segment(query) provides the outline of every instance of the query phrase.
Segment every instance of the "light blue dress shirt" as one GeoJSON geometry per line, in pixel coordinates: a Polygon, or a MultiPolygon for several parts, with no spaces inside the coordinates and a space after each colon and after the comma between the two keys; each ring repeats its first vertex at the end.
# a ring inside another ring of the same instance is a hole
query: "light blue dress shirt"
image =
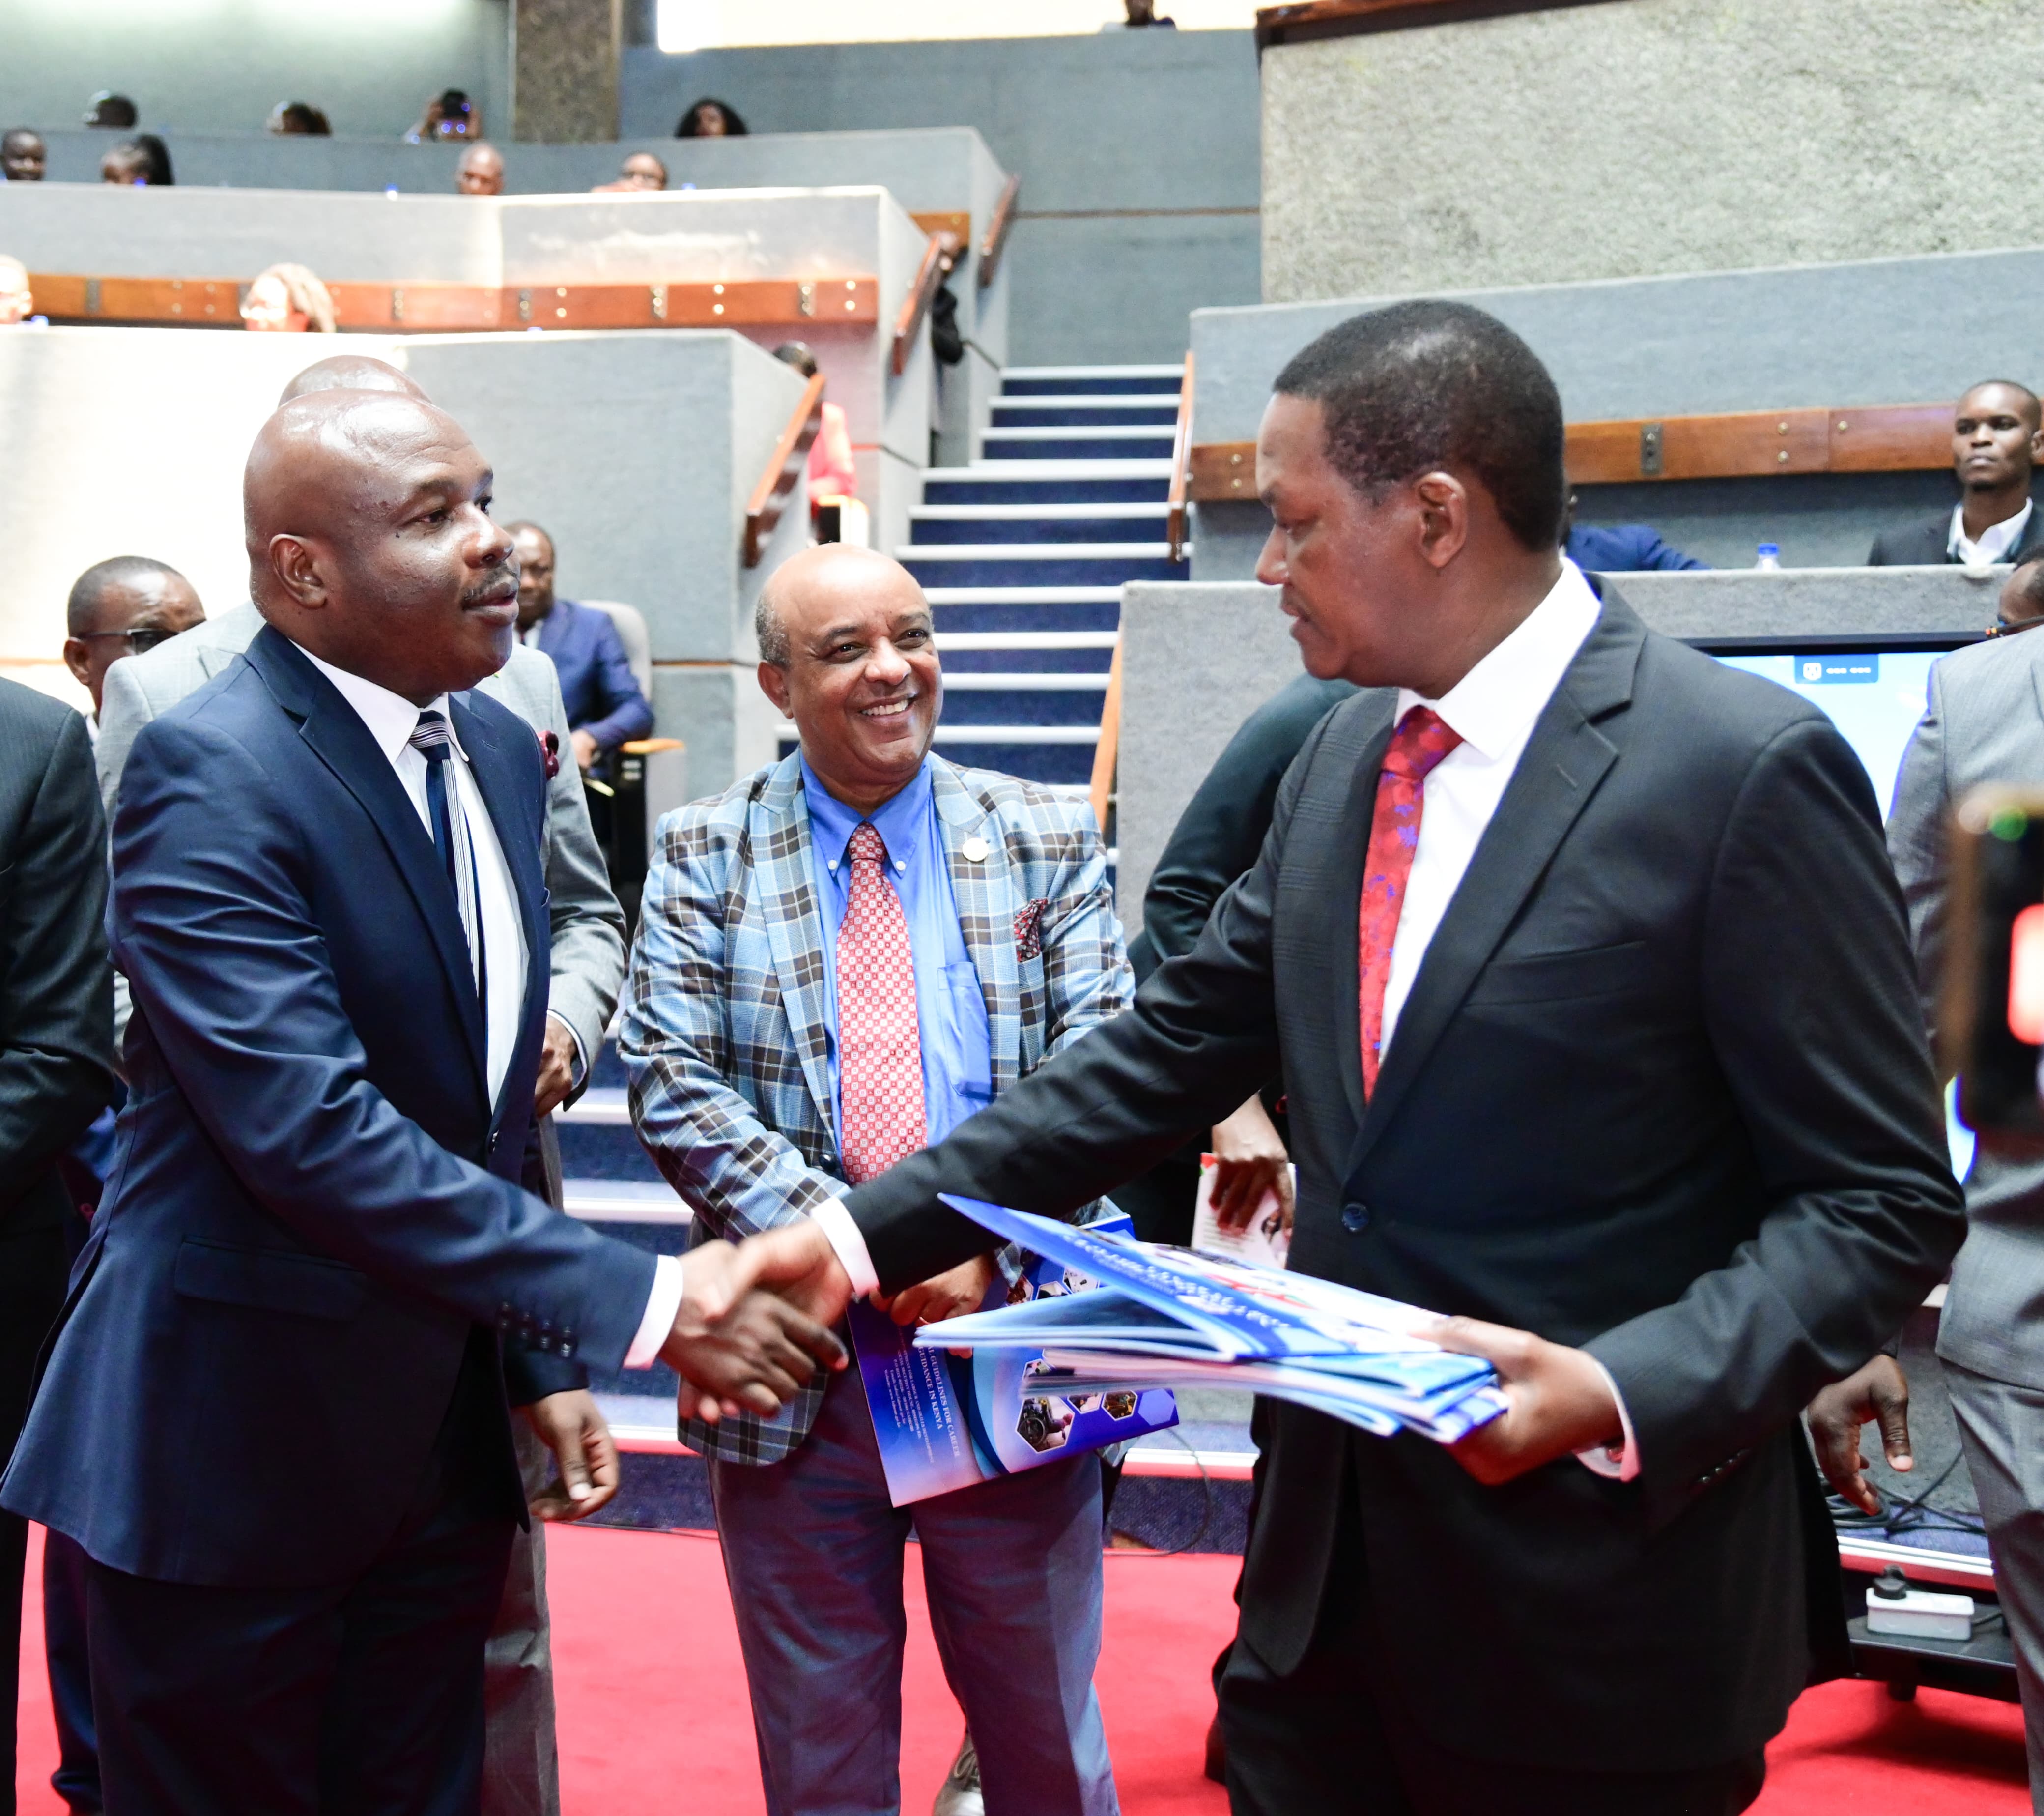
{"type": "Polygon", "coordinates": [[[801,775],[810,818],[812,879],[822,918],[825,1016],[834,1122],[841,1137],[843,1122],[836,955],[839,933],[848,906],[851,868],[847,848],[853,833],[869,817],[887,850],[889,875],[905,909],[915,976],[928,1142],[933,1145],[993,1099],[991,1034],[985,998],[962,934],[927,758],[912,782],[870,816],[863,816],[831,796],[804,759],[801,775]]]}

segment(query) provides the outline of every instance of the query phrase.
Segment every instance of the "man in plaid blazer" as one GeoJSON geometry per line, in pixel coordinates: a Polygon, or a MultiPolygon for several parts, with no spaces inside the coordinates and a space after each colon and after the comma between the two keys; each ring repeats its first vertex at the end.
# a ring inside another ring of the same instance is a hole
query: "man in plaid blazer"
{"type": "MultiPolygon", "coordinates": [[[[797,724],[800,750],[663,821],[647,883],[620,1038],[640,1136],[696,1214],[697,1237],[741,1237],[806,1218],[833,1218],[851,1183],[948,1129],[1128,1003],[1133,992],[1097,827],[1085,804],[1002,774],[961,769],[928,752],[943,690],[928,605],[905,569],[865,549],[825,544],[790,561],[771,580],[759,608],[762,688],[797,724]],[[868,1090],[892,1050],[867,1038],[877,997],[914,1037],[904,1091],[868,1090]],[[874,927],[893,931],[891,948],[868,946],[874,927]]],[[[933,1629],[978,1752],[986,1809],[1027,1816],[1108,1816],[1118,1808],[1092,1679],[1099,1643],[1101,1588],[1100,1470],[1084,1455],[894,1509],[857,1370],[813,1379],[778,1416],[686,1423],[684,1438],[705,1452],[750,1683],[769,1810],[775,1816],[897,1810],[903,1545],[912,1527],[920,1540],[933,1629]]],[[[897,1321],[912,1324],[978,1308],[997,1264],[984,1257],[895,1296],[897,1321]]],[[[966,1768],[939,1800],[939,1810],[978,1809],[966,1768]]]]}

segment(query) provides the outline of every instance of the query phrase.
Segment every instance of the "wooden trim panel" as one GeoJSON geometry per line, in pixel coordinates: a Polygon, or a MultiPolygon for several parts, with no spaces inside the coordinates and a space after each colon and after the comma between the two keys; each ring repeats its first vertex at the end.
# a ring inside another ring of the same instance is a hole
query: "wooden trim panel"
{"type": "Polygon", "coordinates": [[[1195,367],[1193,353],[1188,352],[1185,360],[1175,429],[1167,507],[1167,537],[1170,561],[1175,564],[1184,561],[1188,524],[1187,494],[1191,430],[1195,391],[1195,367]]]}
{"type": "MultiPolygon", "coordinates": [[[[871,325],[879,319],[879,284],[874,276],[822,276],[708,282],[482,287],[432,283],[328,283],[341,329],[382,333],[518,330],[533,325],[563,329],[617,329],[818,325],[825,321],[871,325]]],[[[239,302],[246,281],[230,279],[106,277],[39,272],[29,279],[37,310],[59,322],[240,327],[239,302]]]]}
{"type": "Polygon", "coordinates": [[[971,217],[968,210],[912,213],[911,217],[927,236],[949,233],[955,237],[961,248],[970,244],[971,238],[971,217]]]}
{"type": "MultiPolygon", "coordinates": [[[[1574,423],[1567,426],[1566,460],[1570,480],[1584,485],[1831,472],[1941,471],[1951,467],[1954,404],[1946,402],[1796,410],[1574,423]]],[[[1254,500],[1254,444],[1246,442],[1193,444],[1190,450],[1189,496],[1194,503],[1254,500]]]]}
{"type": "Polygon", "coordinates": [[[1274,45],[1439,25],[1597,4],[1612,3],[1612,0],[1298,0],[1298,3],[1264,7],[1257,12],[1255,29],[1258,52],[1274,45]]]}
{"type": "Polygon", "coordinates": [[[802,471],[809,448],[820,428],[824,378],[821,372],[811,379],[783,430],[747,503],[743,545],[743,564],[747,569],[758,566],[766,542],[783,514],[786,501],[802,471]]]}
{"type": "Polygon", "coordinates": [[[979,250],[978,286],[984,289],[993,283],[1016,220],[1021,179],[1018,173],[1009,177],[1001,194],[979,250]]]}

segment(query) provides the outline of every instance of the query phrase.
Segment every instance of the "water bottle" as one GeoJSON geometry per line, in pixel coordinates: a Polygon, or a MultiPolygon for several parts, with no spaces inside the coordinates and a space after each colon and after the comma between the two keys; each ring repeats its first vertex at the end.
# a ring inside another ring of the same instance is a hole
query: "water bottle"
{"type": "Polygon", "coordinates": [[[1758,545],[1755,569],[1761,571],[1779,571],[1781,566],[1779,545],[1773,542],[1763,542],[1758,545]]]}

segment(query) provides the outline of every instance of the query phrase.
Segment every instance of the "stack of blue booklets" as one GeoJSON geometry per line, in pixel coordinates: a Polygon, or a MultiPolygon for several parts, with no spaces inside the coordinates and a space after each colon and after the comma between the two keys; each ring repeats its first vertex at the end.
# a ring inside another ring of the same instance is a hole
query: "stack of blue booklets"
{"type": "Polygon", "coordinates": [[[1433,1314],[1338,1283],[1195,1251],[1140,1241],[949,1195],[943,1201],[996,1234],[1084,1277],[1096,1289],[987,1310],[926,1325],[915,1335],[918,1345],[986,1355],[1011,1350],[1032,1354],[1043,1391],[1069,1396],[1199,1385],[1241,1387],[1309,1407],[1382,1437],[1407,1430],[1451,1444],[1504,1411],[1505,1402],[1488,1361],[1447,1351],[1421,1334],[1433,1314]]]}

